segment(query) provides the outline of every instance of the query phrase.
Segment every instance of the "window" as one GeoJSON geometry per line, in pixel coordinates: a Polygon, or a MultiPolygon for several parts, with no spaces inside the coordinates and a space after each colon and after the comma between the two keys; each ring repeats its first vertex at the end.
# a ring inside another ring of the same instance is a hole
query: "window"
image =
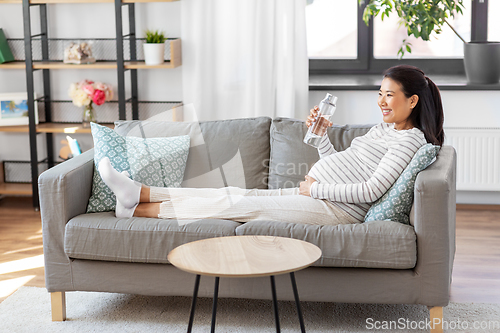
{"type": "MultiPolygon", "coordinates": [[[[402,62],[422,68],[428,74],[464,74],[463,57],[463,43],[447,25],[443,26],[442,33],[436,36],[431,35],[431,40],[427,42],[412,37],[408,38],[404,27],[398,28],[399,17],[394,13],[382,21],[380,15],[374,18],[367,27],[362,19],[364,5],[358,6],[358,0],[309,0],[306,9],[306,23],[308,42],[309,66],[311,74],[380,74],[383,70],[402,62]],[[397,53],[404,39],[411,43],[412,53],[406,53],[402,61],[398,59],[397,53]],[[356,6],[356,13],[352,7],[356,6]]],[[[493,13],[500,11],[500,1],[489,0],[490,9],[488,12],[488,0],[462,0],[465,7],[462,15],[458,15],[449,21],[465,40],[500,40],[500,25],[497,20],[493,19],[493,13]]]]}
{"type": "Polygon", "coordinates": [[[500,10],[500,1],[496,0],[497,1],[492,1],[490,0],[488,4],[488,41],[493,41],[500,42],[500,21],[499,21],[497,16],[500,10]]]}
{"type": "MultiPolygon", "coordinates": [[[[402,41],[406,39],[411,45],[412,52],[405,54],[404,59],[433,58],[463,58],[463,43],[457,35],[447,25],[443,26],[441,34],[437,35],[433,33],[430,37],[430,41],[424,41],[413,36],[408,37],[404,26],[399,26],[399,18],[394,11],[390,16],[383,21],[378,17],[374,19],[374,48],[373,52],[374,58],[396,59],[398,51],[402,45],[402,41]]],[[[464,1],[465,9],[462,15],[458,15],[448,21],[466,41],[470,40],[471,14],[470,6],[472,0],[464,1]]]]}
{"type": "Polygon", "coordinates": [[[319,59],[331,58],[357,59],[357,16],[358,6],[356,1],[334,0],[315,0],[306,7],[307,39],[308,54],[310,58],[319,59]],[[325,33],[326,30],[331,33],[325,33]]]}

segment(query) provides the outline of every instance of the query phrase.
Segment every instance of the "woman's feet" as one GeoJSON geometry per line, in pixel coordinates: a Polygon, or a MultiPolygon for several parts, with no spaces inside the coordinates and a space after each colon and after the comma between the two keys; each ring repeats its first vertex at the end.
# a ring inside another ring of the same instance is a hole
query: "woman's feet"
{"type": "Polygon", "coordinates": [[[136,208],[140,201],[141,191],[141,184],[136,182],[129,178],[127,172],[121,173],[114,169],[111,165],[109,158],[105,157],[99,162],[98,170],[104,182],[114,193],[116,197],[116,209],[115,213],[117,217],[132,217],[136,208]]]}

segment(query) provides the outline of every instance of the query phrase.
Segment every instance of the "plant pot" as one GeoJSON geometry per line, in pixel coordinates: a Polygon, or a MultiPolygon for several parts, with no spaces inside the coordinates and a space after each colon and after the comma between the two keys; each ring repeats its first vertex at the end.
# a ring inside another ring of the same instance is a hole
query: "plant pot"
{"type": "Polygon", "coordinates": [[[163,63],[164,61],[165,44],[163,43],[146,43],[142,46],[144,46],[144,51],[145,61],[146,65],[158,65],[163,63]]]}
{"type": "Polygon", "coordinates": [[[494,84],[499,82],[500,78],[500,42],[472,42],[464,44],[464,62],[467,79],[469,84],[494,84]]]}

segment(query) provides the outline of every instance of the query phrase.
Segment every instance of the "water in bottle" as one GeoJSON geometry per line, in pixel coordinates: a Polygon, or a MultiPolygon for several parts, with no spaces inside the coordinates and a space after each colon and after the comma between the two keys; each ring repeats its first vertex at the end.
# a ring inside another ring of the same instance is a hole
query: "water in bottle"
{"type": "Polygon", "coordinates": [[[303,142],[317,148],[323,136],[326,132],[329,123],[331,118],[335,112],[336,108],[337,97],[327,93],[325,98],[320,102],[319,109],[316,119],[313,124],[309,127],[308,131],[305,136],[303,142]]]}

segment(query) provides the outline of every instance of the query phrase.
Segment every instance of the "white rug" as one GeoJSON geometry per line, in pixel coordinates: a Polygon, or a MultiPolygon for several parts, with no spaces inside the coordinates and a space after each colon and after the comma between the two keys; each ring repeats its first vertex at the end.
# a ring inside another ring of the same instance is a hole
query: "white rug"
{"type": "MultiPolygon", "coordinates": [[[[191,302],[191,297],[161,297],[85,292],[66,292],[67,322],[51,322],[50,297],[45,288],[23,287],[0,304],[0,332],[17,333],[37,333],[124,332],[186,332],[191,302]]],[[[410,305],[384,305],[302,302],[302,308],[307,332],[428,332],[424,326],[429,314],[426,306],[410,305]],[[394,321],[398,328],[390,330],[384,329],[384,325],[390,325],[390,321],[394,321]]],[[[274,319],[271,301],[235,299],[220,299],[218,305],[216,332],[275,332],[274,319]]],[[[500,332],[500,304],[462,303],[451,303],[444,311],[445,320],[451,327],[444,332],[500,332]],[[475,322],[478,329],[473,328],[475,322]]],[[[295,302],[279,301],[280,320],[282,332],[300,332],[295,302]]],[[[196,309],[193,332],[210,332],[212,300],[207,298],[199,298],[196,309]]]]}

